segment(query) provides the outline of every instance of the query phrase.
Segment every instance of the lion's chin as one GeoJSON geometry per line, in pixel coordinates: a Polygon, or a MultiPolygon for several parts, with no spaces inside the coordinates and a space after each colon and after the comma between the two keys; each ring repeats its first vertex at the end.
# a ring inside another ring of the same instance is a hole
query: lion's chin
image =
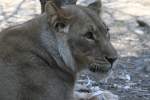
{"type": "Polygon", "coordinates": [[[86,69],[82,71],[84,75],[85,74],[88,74],[91,78],[92,76],[95,81],[107,80],[107,79],[110,75],[112,71],[111,70],[108,72],[104,72],[106,73],[97,71],[95,72],[88,70],[90,69],[86,69]]]}
{"type": "Polygon", "coordinates": [[[105,63],[101,64],[93,63],[89,65],[87,69],[83,70],[83,73],[87,74],[91,76],[95,79],[101,81],[99,80],[104,80],[108,78],[111,72],[112,67],[111,64],[105,63]]]}

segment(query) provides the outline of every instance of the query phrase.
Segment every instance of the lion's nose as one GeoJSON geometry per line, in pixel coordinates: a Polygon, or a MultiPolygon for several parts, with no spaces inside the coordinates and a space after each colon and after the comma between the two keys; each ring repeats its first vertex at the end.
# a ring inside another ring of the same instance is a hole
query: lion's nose
{"type": "Polygon", "coordinates": [[[112,58],[106,57],[104,58],[112,65],[117,59],[117,57],[112,58]]]}

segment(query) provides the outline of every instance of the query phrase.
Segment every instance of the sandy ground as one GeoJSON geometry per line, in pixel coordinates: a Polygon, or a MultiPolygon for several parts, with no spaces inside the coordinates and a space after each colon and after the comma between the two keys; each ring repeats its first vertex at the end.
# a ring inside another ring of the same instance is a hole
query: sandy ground
{"type": "Polygon", "coordinates": [[[120,100],[150,100],[150,1],[148,0],[103,0],[103,10],[104,12],[103,17],[110,27],[110,30],[112,38],[111,38],[114,45],[118,51],[120,58],[116,67],[114,67],[114,73],[107,83],[103,82],[100,84],[106,89],[107,89],[120,96],[120,100]],[[139,20],[141,23],[141,21],[147,23],[147,25],[143,25],[139,24],[139,20]]]}
{"type": "MultiPolygon", "coordinates": [[[[110,28],[111,38],[111,40],[113,44],[118,51],[119,56],[118,64],[114,67],[112,77],[109,78],[107,82],[103,81],[98,83],[98,84],[101,88],[109,90],[116,94],[120,97],[120,100],[150,100],[150,0],[102,0],[103,4],[102,16],[105,21],[110,28]],[[142,21],[142,22],[146,23],[146,25],[142,25],[138,23],[142,21]]],[[[40,14],[40,5],[38,0],[0,0],[0,30],[7,27],[20,23],[22,23],[34,17],[39,14],[40,14]]]]}

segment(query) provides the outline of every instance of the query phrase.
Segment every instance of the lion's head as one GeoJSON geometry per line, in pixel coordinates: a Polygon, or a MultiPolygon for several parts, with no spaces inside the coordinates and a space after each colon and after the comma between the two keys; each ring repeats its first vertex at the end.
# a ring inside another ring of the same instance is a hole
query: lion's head
{"type": "Polygon", "coordinates": [[[73,72],[77,72],[81,70],[82,69],[88,68],[91,72],[106,73],[110,71],[114,62],[117,58],[117,53],[115,49],[112,45],[110,41],[110,36],[108,28],[101,18],[99,16],[98,12],[93,10],[92,7],[85,7],[74,5],[70,5],[61,7],[50,1],[51,2],[47,2],[46,9],[45,7],[48,20],[48,22],[51,28],[55,33],[57,40],[57,44],[59,53],[64,62],[73,72]]]}

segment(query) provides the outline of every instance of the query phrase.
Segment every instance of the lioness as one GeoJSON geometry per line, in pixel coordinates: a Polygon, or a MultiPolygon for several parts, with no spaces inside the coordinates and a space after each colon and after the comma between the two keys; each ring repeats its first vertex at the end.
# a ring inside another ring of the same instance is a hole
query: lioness
{"type": "Polygon", "coordinates": [[[52,1],[48,1],[46,5],[44,13],[37,17],[25,23],[15,26],[11,27],[0,32],[0,100],[73,100],[73,91],[74,83],[76,78],[76,74],[83,69],[89,68],[91,71],[105,74],[111,69],[113,64],[117,57],[116,51],[110,42],[110,38],[107,27],[99,17],[97,13],[90,8],[81,6],[71,5],[61,7],[56,4],[52,1]]]}

